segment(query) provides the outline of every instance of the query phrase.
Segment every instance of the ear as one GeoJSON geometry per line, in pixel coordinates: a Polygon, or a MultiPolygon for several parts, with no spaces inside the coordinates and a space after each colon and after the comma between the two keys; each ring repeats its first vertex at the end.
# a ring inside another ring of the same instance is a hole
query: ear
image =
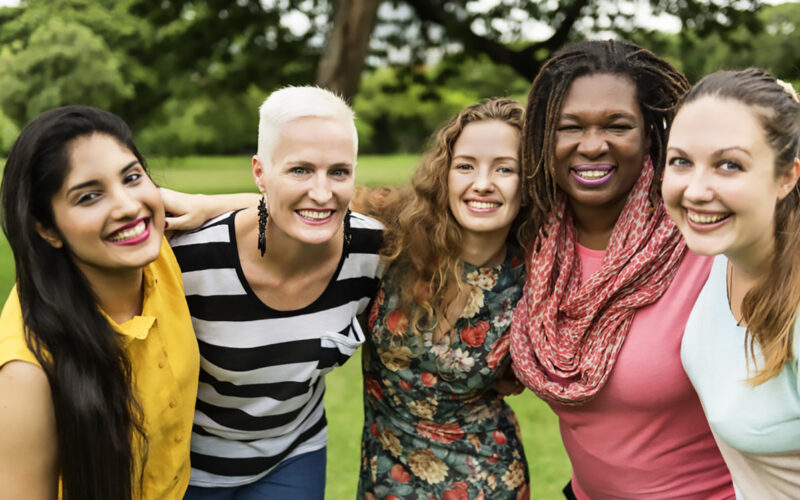
{"type": "Polygon", "coordinates": [[[63,242],[60,236],[56,230],[52,228],[47,228],[42,224],[38,221],[35,220],[34,227],[39,236],[43,239],[54,248],[63,248],[63,242]]]}
{"type": "Polygon", "coordinates": [[[800,177],[800,158],[795,158],[790,168],[784,174],[779,177],[779,188],[778,199],[781,200],[787,196],[795,187],[800,177]]]}
{"type": "Polygon", "coordinates": [[[257,154],[252,157],[252,168],[254,180],[256,185],[261,193],[265,193],[265,186],[263,178],[266,168],[261,160],[257,154]]]}

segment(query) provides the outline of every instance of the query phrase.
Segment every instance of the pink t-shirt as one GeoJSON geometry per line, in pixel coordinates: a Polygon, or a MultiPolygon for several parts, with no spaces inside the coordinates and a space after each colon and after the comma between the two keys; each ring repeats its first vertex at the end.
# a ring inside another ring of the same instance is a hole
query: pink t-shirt
{"type": "MultiPolygon", "coordinates": [[[[693,305],[709,274],[713,259],[687,252],[671,285],[658,301],[637,311],[614,368],[604,388],[589,403],[576,407],[550,405],[558,415],[563,441],[573,467],[572,485],[578,499],[724,499],[735,498],[730,476],[711,433],[698,398],[681,365],[680,348],[685,325],[693,305]]],[[[583,281],[600,268],[605,252],[579,247],[583,281]]]]}

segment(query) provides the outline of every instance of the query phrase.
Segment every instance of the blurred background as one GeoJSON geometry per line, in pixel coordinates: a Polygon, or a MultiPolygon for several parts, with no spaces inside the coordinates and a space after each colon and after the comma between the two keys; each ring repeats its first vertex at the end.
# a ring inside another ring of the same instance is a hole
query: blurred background
{"type": "MultiPolygon", "coordinates": [[[[506,96],[523,101],[538,69],[550,54],[571,41],[614,37],[630,39],[668,59],[693,81],[716,69],[759,66],[798,87],[800,83],[800,3],[745,0],[542,0],[204,0],[0,0],[0,165],[22,126],[47,108],[68,104],[88,104],[111,110],[131,124],[137,144],[148,159],[154,179],[162,185],[186,191],[212,193],[254,191],[249,158],[255,152],[259,105],[272,90],[287,85],[318,84],[335,90],[349,99],[356,111],[360,150],[356,181],[370,186],[407,183],[429,136],[445,119],[465,106],[487,97],[506,96]]],[[[327,406],[329,434],[327,499],[355,498],[362,426],[360,356],[355,358],[328,376],[327,406]]],[[[558,499],[571,471],[562,447],[555,417],[544,404],[528,392],[510,399],[519,419],[530,469],[533,499],[558,499]]],[[[4,238],[0,235],[0,295],[4,296],[14,283],[13,259],[4,238]]]]}

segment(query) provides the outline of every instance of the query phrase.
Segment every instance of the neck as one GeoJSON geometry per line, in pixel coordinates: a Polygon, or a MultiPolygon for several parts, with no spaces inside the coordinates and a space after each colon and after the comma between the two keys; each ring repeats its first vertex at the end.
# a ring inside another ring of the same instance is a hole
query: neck
{"type": "Polygon", "coordinates": [[[463,241],[462,251],[460,256],[461,260],[473,265],[481,267],[486,266],[492,266],[500,264],[505,256],[506,244],[509,229],[507,228],[501,232],[476,234],[472,233],[465,234],[463,241]]]}
{"type": "Polygon", "coordinates": [[[271,268],[277,273],[283,276],[301,274],[314,267],[313,263],[320,263],[340,256],[343,246],[343,228],[340,228],[332,239],[322,244],[308,244],[292,238],[268,220],[266,231],[266,249],[263,257],[257,247],[258,230],[256,213],[253,209],[250,214],[243,214],[243,230],[238,240],[240,255],[244,254],[256,264],[271,268]]]}
{"type": "Polygon", "coordinates": [[[579,243],[585,247],[594,250],[605,250],[607,246],[616,223],[621,213],[627,198],[624,198],[615,204],[610,206],[592,207],[583,206],[579,207],[571,207],[574,222],[577,232],[577,238],[579,243]]]}
{"type": "Polygon", "coordinates": [[[740,252],[735,255],[726,255],[729,261],[728,278],[728,297],[731,310],[737,320],[742,321],[742,305],[744,297],[756,284],[763,275],[768,272],[770,260],[774,246],[774,240],[768,244],[753,245],[752,252],[740,252]]]}
{"type": "Polygon", "coordinates": [[[141,313],[143,305],[143,268],[137,268],[110,272],[89,267],[78,265],[86,278],[100,308],[119,325],[141,313]]]}

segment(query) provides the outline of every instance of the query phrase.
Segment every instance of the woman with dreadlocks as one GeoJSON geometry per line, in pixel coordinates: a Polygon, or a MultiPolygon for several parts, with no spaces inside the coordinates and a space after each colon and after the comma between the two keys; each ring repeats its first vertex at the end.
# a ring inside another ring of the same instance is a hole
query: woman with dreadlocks
{"type": "Polygon", "coordinates": [[[567,498],[589,499],[614,498],[734,498],[730,477],[704,417],[701,404],[681,366],[680,345],[687,318],[709,272],[711,260],[689,252],[658,193],[665,162],[666,126],[672,118],[672,107],[689,87],[685,77],[665,61],[628,41],[587,41],[562,49],[546,63],[534,81],[528,99],[521,160],[532,171],[533,220],[540,234],[528,261],[529,272],[523,294],[513,317],[511,350],[517,378],[551,406],[559,418],[562,437],[573,468],[573,478],[564,491],[567,498]]]}

